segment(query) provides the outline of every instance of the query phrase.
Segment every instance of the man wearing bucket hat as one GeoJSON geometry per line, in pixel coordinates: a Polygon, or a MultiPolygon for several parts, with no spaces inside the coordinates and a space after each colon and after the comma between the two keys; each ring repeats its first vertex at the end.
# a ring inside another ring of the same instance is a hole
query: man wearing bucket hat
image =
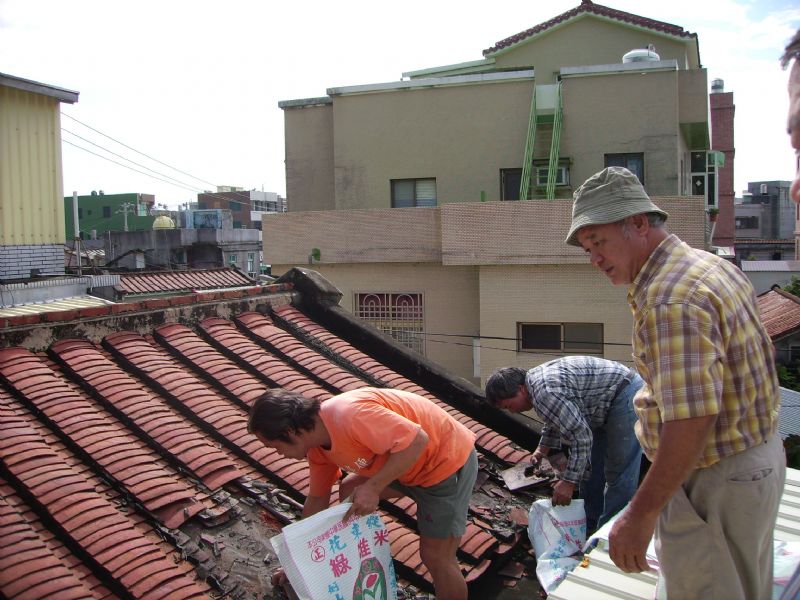
{"type": "Polygon", "coordinates": [[[646,382],[633,401],[639,418],[635,431],[652,465],[626,511],[614,523],[610,535],[610,558],[626,573],[648,570],[644,552],[654,532],[660,571],[659,585],[668,598],[770,598],[772,593],[773,533],[785,472],[785,457],[777,429],[779,393],[772,343],[760,321],[753,288],[739,268],[707,252],[690,247],[663,227],[668,215],[651,201],[636,177],[623,167],[609,167],[589,178],[574,194],[572,221],[566,243],[584,248],[593,264],[616,285],[628,285],[628,300],[633,312],[633,354],[636,370],[646,382]]]}

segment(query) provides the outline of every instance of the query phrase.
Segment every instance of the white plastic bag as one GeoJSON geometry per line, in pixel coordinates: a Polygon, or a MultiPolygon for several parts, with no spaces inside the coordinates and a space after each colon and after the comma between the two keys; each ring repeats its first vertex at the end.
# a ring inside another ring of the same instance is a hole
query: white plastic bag
{"type": "Polygon", "coordinates": [[[533,503],[530,510],[528,532],[537,560],[536,574],[545,592],[549,594],[566,578],[567,574],[575,568],[582,558],[582,548],[586,539],[586,519],[583,499],[573,500],[568,506],[553,506],[550,499],[543,499],[533,503]]]}
{"type": "Polygon", "coordinates": [[[301,600],[397,600],[397,587],[387,531],[378,513],[341,522],[351,503],[342,503],[285,527],[281,533],[270,540],[273,547],[292,587],[301,600]]]}

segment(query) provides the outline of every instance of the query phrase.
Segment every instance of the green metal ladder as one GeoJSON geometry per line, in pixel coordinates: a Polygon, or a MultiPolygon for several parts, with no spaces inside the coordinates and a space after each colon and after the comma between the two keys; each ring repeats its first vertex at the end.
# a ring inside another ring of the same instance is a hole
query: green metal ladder
{"type": "MultiPolygon", "coordinates": [[[[560,81],[557,86],[555,109],[552,119],[553,127],[548,164],[548,175],[545,195],[546,199],[554,199],[559,161],[560,140],[563,120],[562,97],[562,85],[560,81]]],[[[525,200],[529,199],[531,183],[531,174],[533,167],[533,158],[537,123],[540,119],[537,114],[536,93],[536,86],[534,83],[531,105],[520,187],[520,199],[525,200]]],[[[549,120],[548,115],[542,115],[543,119],[549,120]]]]}
{"type": "Polygon", "coordinates": [[[537,119],[536,102],[536,86],[534,82],[530,111],[529,124],[526,141],[520,186],[520,192],[519,196],[520,200],[527,200],[529,197],[531,173],[533,162],[534,145],[535,141],[537,119]]]}

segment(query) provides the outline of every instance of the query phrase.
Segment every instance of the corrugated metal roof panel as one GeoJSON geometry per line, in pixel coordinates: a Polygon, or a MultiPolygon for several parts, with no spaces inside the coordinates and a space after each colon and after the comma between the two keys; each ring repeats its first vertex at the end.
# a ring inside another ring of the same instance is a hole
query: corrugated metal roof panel
{"type": "MultiPolygon", "coordinates": [[[[588,567],[579,566],[548,596],[548,600],[601,600],[608,599],[647,600],[655,597],[657,577],[654,573],[627,574],[618,569],[612,562],[606,549],[599,546],[588,554],[588,567]]],[[[788,469],[774,537],[780,541],[800,541],[800,470],[788,469]]]]}
{"type": "Polygon", "coordinates": [[[0,154],[5,158],[0,165],[0,196],[3,202],[3,218],[0,222],[0,245],[19,246],[51,244],[63,244],[65,240],[63,191],[60,149],[61,139],[59,100],[49,95],[10,87],[9,75],[0,77],[0,102],[4,109],[4,123],[0,131],[0,154]]]}
{"type": "Polygon", "coordinates": [[[0,309],[0,317],[8,317],[70,310],[98,306],[105,306],[113,303],[98,297],[86,295],[84,296],[78,296],[46,302],[17,305],[0,309]]]}
{"type": "Polygon", "coordinates": [[[741,262],[741,267],[744,272],[796,272],[800,273],[800,261],[790,260],[762,261],[748,261],[746,260],[741,262]]]}
{"type": "Polygon", "coordinates": [[[779,433],[783,439],[791,435],[800,435],[800,392],[780,387],[781,403],[779,414],[779,433]]]}

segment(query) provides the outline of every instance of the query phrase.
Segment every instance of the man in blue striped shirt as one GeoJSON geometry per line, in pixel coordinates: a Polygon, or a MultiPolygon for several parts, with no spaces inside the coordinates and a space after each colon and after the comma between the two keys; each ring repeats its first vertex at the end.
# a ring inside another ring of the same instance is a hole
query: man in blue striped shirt
{"type": "Polygon", "coordinates": [[[486,385],[486,400],[492,406],[518,413],[533,409],[545,421],[538,447],[534,453],[535,460],[548,456],[551,450],[560,449],[562,441],[570,446],[567,466],[553,487],[553,505],[570,504],[576,485],[585,503],[588,531],[592,532],[606,522],[630,501],[638,485],[642,451],[634,431],[636,419],[632,400],[644,382],[633,370],[619,363],[589,356],[568,356],[542,364],[527,371],[516,367],[501,368],[490,375],[486,385]]]}

